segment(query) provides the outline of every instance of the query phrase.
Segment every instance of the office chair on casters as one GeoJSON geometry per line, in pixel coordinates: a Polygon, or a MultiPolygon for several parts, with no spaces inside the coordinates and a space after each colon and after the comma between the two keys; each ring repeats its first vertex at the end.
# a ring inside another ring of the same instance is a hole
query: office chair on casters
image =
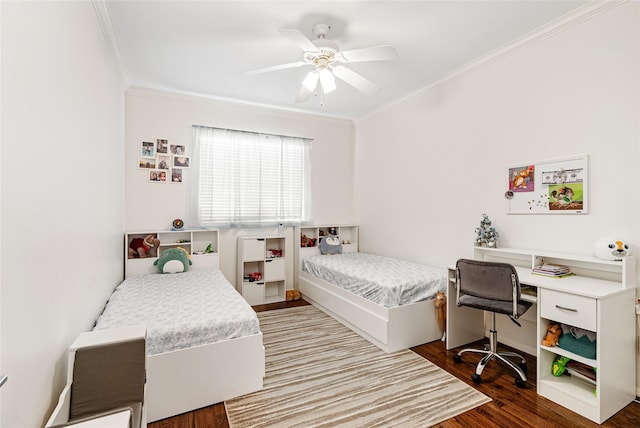
{"type": "Polygon", "coordinates": [[[466,306],[491,312],[491,325],[489,343],[484,349],[463,349],[454,356],[455,363],[462,362],[461,355],[466,352],[480,353],[485,355],[478,364],[475,372],[471,378],[478,385],[481,381],[481,375],[484,368],[490,361],[497,358],[513,369],[517,374],[514,384],[523,389],[527,380],[526,373],[526,361],[521,355],[511,352],[497,352],[496,313],[507,314],[513,322],[520,326],[516,320],[521,316],[531,307],[532,303],[520,300],[520,285],[516,270],[512,265],[505,263],[461,259],[456,262],[457,280],[457,286],[456,301],[458,306],[466,306]],[[515,357],[520,359],[518,365],[505,357],[515,357]]]}

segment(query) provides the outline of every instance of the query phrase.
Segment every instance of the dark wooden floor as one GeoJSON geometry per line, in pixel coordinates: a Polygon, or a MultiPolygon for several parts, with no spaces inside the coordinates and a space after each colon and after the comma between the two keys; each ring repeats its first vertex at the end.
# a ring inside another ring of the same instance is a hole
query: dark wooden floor
{"type": "MultiPolygon", "coordinates": [[[[537,428],[554,427],[570,428],[575,427],[596,427],[601,426],[536,394],[536,362],[534,357],[526,355],[529,377],[525,390],[514,386],[514,377],[503,365],[495,361],[490,363],[483,372],[481,384],[475,385],[470,378],[480,358],[480,354],[465,354],[462,363],[458,364],[453,362],[454,351],[447,351],[443,342],[437,341],[412,348],[412,350],[455,376],[490,397],[493,401],[436,425],[443,428],[464,427],[533,427],[537,428]]],[[[148,428],[228,428],[228,423],[223,402],[202,409],[148,424],[148,428]]],[[[602,427],[640,427],[640,404],[634,401],[604,423],[602,427]]],[[[257,312],[307,304],[301,300],[292,302],[257,306],[253,307],[257,312]]],[[[478,342],[468,347],[482,347],[482,343],[478,342]]]]}

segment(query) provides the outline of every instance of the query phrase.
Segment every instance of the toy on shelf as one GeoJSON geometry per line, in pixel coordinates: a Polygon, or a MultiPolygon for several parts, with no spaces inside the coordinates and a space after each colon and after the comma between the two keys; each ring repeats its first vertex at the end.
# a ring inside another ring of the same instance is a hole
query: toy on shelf
{"type": "Polygon", "coordinates": [[[152,248],[157,255],[157,250],[160,244],[160,240],[153,234],[149,234],[142,238],[139,237],[133,238],[129,244],[128,255],[128,259],[135,258],[146,258],[152,256],[152,248]]]}
{"type": "Polygon", "coordinates": [[[180,231],[184,229],[184,222],[182,219],[176,218],[172,223],[172,231],[180,231]]]}
{"type": "Polygon", "coordinates": [[[266,256],[268,258],[277,258],[282,257],[283,251],[282,253],[282,249],[270,249],[265,253],[267,253],[266,256]]]}
{"type": "Polygon", "coordinates": [[[546,335],[542,341],[542,345],[550,347],[557,346],[559,341],[559,338],[562,334],[562,329],[560,324],[552,322],[548,324],[546,335]]]}
{"type": "Polygon", "coordinates": [[[560,376],[565,373],[567,363],[568,363],[571,359],[565,356],[558,356],[552,365],[552,374],[555,376],[560,376]]]}
{"type": "Polygon", "coordinates": [[[254,273],[246,274],[244,275],[243,280],[246,282],[251,282],[260,281],[262,278],[262,274],[259,272],[252,272],[254,273]]]}
{"type": "Polygon", "coordinates": [[[314,247],[316,244],[317,239],[315,238],[308,238],[305,234],[301,234],[301,242],[300,246],[303,247],[314,247]]]}
{"type": "Polygon", "coordinates": [[[597,240],[594,244],[594,252],[597,257],[603,260],[622,260],[622,258],[631,255],[631,250],[630,245],[624,240],[608,237],[604,237],[597,240]]]}

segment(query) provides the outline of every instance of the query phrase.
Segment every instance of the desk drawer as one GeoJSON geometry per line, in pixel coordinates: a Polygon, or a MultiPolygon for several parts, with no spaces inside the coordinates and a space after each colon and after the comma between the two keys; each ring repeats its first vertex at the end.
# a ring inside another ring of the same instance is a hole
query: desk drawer
{"type": "Polygon", "coordinates": [[[540,309],[541,317],[562,323],[568,324],[588,330],[596,332],[596,299],[551,290],[539,289],[540,309]]]}

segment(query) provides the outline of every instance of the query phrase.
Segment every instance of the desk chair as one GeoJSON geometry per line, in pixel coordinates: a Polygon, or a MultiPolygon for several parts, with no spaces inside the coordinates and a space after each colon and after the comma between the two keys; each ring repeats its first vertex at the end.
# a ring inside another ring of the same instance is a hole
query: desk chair
{"type": "Polygon", "coordinates": [[[478,385],[481,381],[481,375],[484,368],[490,361],[496,358],[508,365],[518,374],[514,382],[519,388],[524,388],[527,379],[526,374],[526,360],[518,354],[511,352],[497,352],[496,313],[507,314],[513,322],[520,326],[516,320],[521,316],[531,307],[532,303],[520,300],[521,293],[517,272],[512,265],[505,263],[461,259],[456,262],[457,280],[456,302],[458,306],[466,306],[491,312],[491,325],[489,343],[484,349],[464,349],[454,356],[455,363],[462,362],[461,355],[466,352],[473,352],[480,353],[485,355],[478,364],[475,372],[471,378],[478,385]],[[520,361],[517,365],[505,357],[518,357],[520,361]]]}

